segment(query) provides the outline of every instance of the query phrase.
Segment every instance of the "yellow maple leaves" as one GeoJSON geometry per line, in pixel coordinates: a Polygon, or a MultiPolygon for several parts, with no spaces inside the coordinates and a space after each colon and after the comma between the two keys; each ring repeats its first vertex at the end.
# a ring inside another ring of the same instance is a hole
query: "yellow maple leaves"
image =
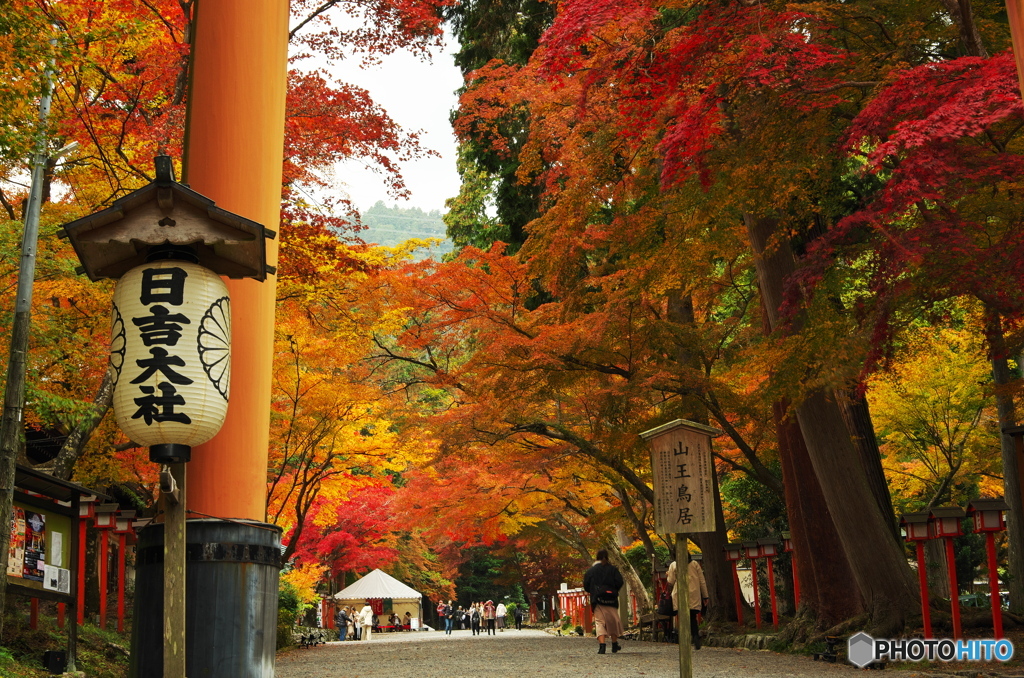
{"type": "Polygon", "coordinates": [[[991,496],[1001,495],[998,428],[991,383],[991,370],[977,332],[949,327],[923,328],[914,329],[905,348],[886,372],[875,375],[869,382],[868,396],[883,455],[883,463],[897,507],[909,510],[945,503],[961,504],[979,494],[991,496]]]}

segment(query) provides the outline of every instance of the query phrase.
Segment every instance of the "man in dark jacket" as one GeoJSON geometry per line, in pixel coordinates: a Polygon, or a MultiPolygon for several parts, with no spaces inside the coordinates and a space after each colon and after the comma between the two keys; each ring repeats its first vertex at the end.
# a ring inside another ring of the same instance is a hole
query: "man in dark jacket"
{"type": "Polygon", "coordinates": [[[592,609],[594,613],[596,633],[599,644],[598,654],[606,653],[605,636],[610,636],[612,641],[612,652],[617,653],[621,648],[616,640],[624,633],[618,610],[618,593],[624,583],[621,574],[616,567],[609,562],[607,550],[602,549],[597,552],[597,561],[587,571],[584,576],[584,589],[590,594],[592,609]]]}
{"type": "Polygon", "coordinates": [[[349,617],[344,607],[340,607],[335,616],[336,625],[339,632],[339,640],[345,642],[348,630],[349,617]]]}

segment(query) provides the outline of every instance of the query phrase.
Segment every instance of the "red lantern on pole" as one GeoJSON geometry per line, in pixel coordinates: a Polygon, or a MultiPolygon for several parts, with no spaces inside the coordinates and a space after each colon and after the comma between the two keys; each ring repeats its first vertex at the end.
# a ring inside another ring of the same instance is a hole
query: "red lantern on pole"
{"type": "Polygon", "coordinates": [[[731,563],[733,576],[734,593],[737,621],[741,626],[743,623],[743,600],[739,580],[737,567],[738,561],[744,557],[744,550],[742,544],[738,543],[728,543],[724,548],[726,559],[731,563]]]}
{"type": "Polygon", "coordinates": [[[928,639],[933,637],[931,625],[926,565],[924,551],[924,542],[932,537],[929,527],[929,512],[917,512],[905,514],[901,517],[901,526],[907,541],[915,544],[918,567],[922,612],[922,618],[924,629],[924,637],[928,639]]]}
{"type": "Polygon", "coordinates": [[[797,569],[796,557],[793,549],[790,531],[785,531],[781,533],[783,546],[783,552],[791,554],[791,564],[793,584],[794,609],[799,609],[800,590],[797,569]]]}
{"type": "Polygon", "coordinates": [[[1003,512],[1009,509],[1007,503],[1001,498],[981,498],[970,502],[966,513],[973,521],[974,532],[985,533],[989,572],[990,602],[992,610],[994,634],[995,639],[1003,639],[1001,607],[995,545],[995,533],[1005,529],[1005,521],[1003,512]]]}
{"type": "Polygon", "coordinates": [[[757,567],[757,559],[760,555],[760,549],[756,541],[746,541],[742,543],[745,557],[749,559],[751,566],[753,590],[753,603],[755,615],[755,628],[760,629],[761,625],[761,617],[759,603],[759,587],[757,567]]]}
{"type": "Polygon", "coordinates": [[[96,529],[100,530],[100,560],[99,564],[100,608],[100,628],[105,630],[106,626],[108,572],[109,542],[109,533],[116,526],[115,519],[115,514],[118,508],[117,504],[112,503],[108,504],[101,504],[96,507],[94,520],[96,529]]]}
{"type": "Polygon", "coordinates": [[[963,535],[961,521],[966,515],[965,511],[958,507],[936,507],[931,510],[929,523],[933,537],[945,539],[947,566],[950,584],[950,592],[954,639],[962,639],[962,633],[959,604],[959,595],[955,561],[955,551],[952,538],[963,535]]]}
{"type": "Polygon", "coordinates": [[[767,566],[768,579],[768,583],[773,621],[773,627],[778,631],[779,625],[773,567],[773,558],[780,553],[781,544],[778,539],[770,538],[760,538],[757,540],[761,557],[765,558],[767,566]]]}

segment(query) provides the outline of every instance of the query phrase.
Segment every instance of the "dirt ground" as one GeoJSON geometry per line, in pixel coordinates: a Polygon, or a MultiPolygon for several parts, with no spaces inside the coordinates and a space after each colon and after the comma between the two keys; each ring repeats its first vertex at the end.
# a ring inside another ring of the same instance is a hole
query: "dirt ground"
{"type": "MultiPolygon", "coordinates": [[[[645,641],[624,641],[621,653],[598,655],[596,638],[572,636],[553,636],[543,631],[510,629],[492,636],[472,636],[470,631],[454,631],[450,637],[439,631],[375,634],[370,642],[334,642],[312,648],[292,650],[278,655],[275,678],[460,678],[487,678],[491,676],[543,676],[547,678],[580,678],[679,677],[678,645],[645,641]]],[[[716,648],[705,648],[693,653],[693,676],[703,678],[804,678],[856,674],[861,672],[851,665],[816,662],[807,657],[784,655],[771,652],[716,648]]]]}

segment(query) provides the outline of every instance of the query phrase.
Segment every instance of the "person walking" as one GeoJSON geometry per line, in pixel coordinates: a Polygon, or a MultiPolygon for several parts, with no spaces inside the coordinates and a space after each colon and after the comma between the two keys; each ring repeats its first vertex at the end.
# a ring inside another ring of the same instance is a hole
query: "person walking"
{"type": "Polygon", "coordinates": [[[481,620],[481,611],[478,603],[473,603],[470,609],[470,622],[472,635],[476,636],[480,634],[481,620]]]}
{"type": "Polygon", "coordinates": [[[367,641],[371,640],[375,617],[373,609],[369,600],[367,600],[364,606],[360,611],[358,615],[361,626],[362,626],[364,639],[367,641]]]}
{"type": "Polygon", "coordinates": [[[503,632],[505,628],[505,622],[507,615],[507,608],[503,602],[499,602],[496,607],[496,627],[503,632]]]}
{"type": "Polygon", "coordinates": [[[451,635],[455,617],[456,610],[451,600],[450,599],[443,609],[445,624],[445,631],[446,635],[451,635]]]}
{"type": "Polygon", "coordinates": [[[496,621],[496,609],[493,601],[489,600],[484,603],[484,620],[486,624],[487,631],[487,635],[496,635],[495,631],[496,621]]]}
{"type": "Polygon", "coordinates": [[[617,640],[624,633],[618,609],[618,593],[624,582],[621,574],[617,568],[609,562],[607,549],[600,549],[596,555],[597,560],[585,573],[583,583],[584,590],[590,594],[592,610],[594,614],[596,633],[599,645],[598,654],[606,654],[606,637],[611,639],[613,654],[618,652],[622,649],[617,640]]]}
{"type": "Polygon", "coordinates": [[[705,577],[700,563],[691,557],[689,561],[687,572],[688,586],[688,604],[690,620],[691,640],[695,649],[699,650],[701,646],[701,641],[697,619],[698,615],[707,604],[709,595],[705,577]]]}
{"type": "Polygon", "coordinates": [[[515,624],[516,629],[522,631],[522,624],[524,616],[524,612],[521,605],[517,605],[513,613],[515,624]]]}

